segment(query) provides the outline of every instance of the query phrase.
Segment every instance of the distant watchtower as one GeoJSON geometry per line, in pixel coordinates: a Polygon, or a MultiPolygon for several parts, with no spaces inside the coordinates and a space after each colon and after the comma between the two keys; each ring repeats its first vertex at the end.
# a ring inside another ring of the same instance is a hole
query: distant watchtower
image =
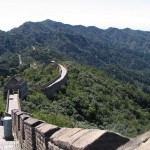
{"type": "Polygon", "coordinates": [[[7,99],[7,94],[9,90],[10,94],[14,94],[14,93],[18,92],[19,89],[19,98],[23,99],[26,98],[27,94],[27,82],[20,77],[20,75],[16,74],[18,75],[13,76],[4,86],[4,99],[7,99]]]}

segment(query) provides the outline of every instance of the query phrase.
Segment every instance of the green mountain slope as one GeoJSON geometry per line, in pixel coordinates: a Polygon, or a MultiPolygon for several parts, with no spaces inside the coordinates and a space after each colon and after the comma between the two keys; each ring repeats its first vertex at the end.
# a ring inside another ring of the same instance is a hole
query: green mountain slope
{"type": "Polygon", "coordinates": [[[30,86],[30,93],[27,99],[23,104],[23,109],[32,113],[39,119],[43,119],[48,122],[63,126],[75,127],[94,128],[107,129],[115,131],[125,135],[131,136],[135,136],[146,131],[150,128],[150,121],[149,123],[150,115],[149,110],[150,106],[150,102],[149,95],[142,91],[141,87],[135,87],[130,84],[126,84],[120,81],[115,80],[109,76],[103,71],[101,69],[93,68],[88,66],[80,65],[76,63],[68,62],[61,62],[67,65],[68,71],[68,80],[66,85],[62,86],[61,90],[57,93],[49,100],[39,90],[34,88],[41,84],[41,80],[45,80],[45,78],[42,79],[43,75],[47,74],[40,69],[44,68],[31,69],[27,69],[23,74],[24,78],[28,78],[28,82],[30,86]],[[61,116],[62,120],[56,120],[61,116]]]}
{"type": "Polygon", "coordinates": [[[25,48],[34,46],[37,47],[47,48],[59,51],[59,52],[76,61],[87,64],[95,66],[105,66],[109,64],[118,64],[126,68],[137,70],[150,69],[150,56],[149,52],[150,48],[150,32],[139,31],[135,31],[130,29],[118,30],[120,29],[111,28],[104,30],[95,27],[73,26],[60,23],[49,20],[46,21],[34,23],[30,22],[25,23],[18,28],[13,29],[8,32],[0,32],[0,50],[1,56],[5,52],[9,51],[14,52],[22,52],[25,48]]]}
{"type": "Polygon", "coordinates": [[[10,44],[12,49],[16,51],[22,51],[25,47],[34,46],[53,49],[53,50],[57,50],[61,52],[72,59],[87,64],[95,66],[105,66],[109,64],[119,64],[126,68],[141,70],[150,68],[149,64],[150,64],[149,44],[150,34],[149,32],[136,31],[128,29],[121,30],[112,28],[106,30],[102,30],[95,27],[73,26],[55,22],[48,20],[36,23],[28,22],[22,25],[18,28],[12,30],[7,33],[8,37],[12,40],[10,44]]]}
{"type": "Polygon", "coordinates": [[[128,28],[120,30],[116,28],[108,28],[107,30],[103,30],[95,27],[93,26],[88,27],[80,26],[73,26],[64,24],[57,22],[56,22],[49,20],[42,22],[47,25],[48,24],[51,29],[62,32],[70,34],[78,34],[83,36],[87,38],[92,40],[102,42],[100,43],[106,45],[111,45],[115,47],[117,47],[121,49],[123,48],[132,50],[136,51],[140,51],[145,52],[150,50],[150,32],[136,30],[132,30],[128,28]]]}

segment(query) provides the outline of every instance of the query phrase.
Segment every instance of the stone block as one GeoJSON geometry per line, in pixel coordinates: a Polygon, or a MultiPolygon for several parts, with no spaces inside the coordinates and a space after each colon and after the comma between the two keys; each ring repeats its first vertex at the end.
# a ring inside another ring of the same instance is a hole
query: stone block
{"type": "Polygon", "coordinates": [[[16,118],[16,114],[19,110],[18,109],[14,109],[13,111],[12,109],[12,127],[14,132],[16,133],[16,124],[17,126],[16,118]]]}
{"type": "Polygon", "coordinates": [[[38,120],[30,117],[28,118],[25,120],[24,121],[25,138],[25,144],[29,146],[28,147],[27,150],[36,150],[37,149],[36,146],[36,140],[35,131],[35,127],[39,126],[44,122],[40,120],[38,120]]]}
{"type": "MultiPolygon", "coordinates": [[[[26,124],[30,127],[35,127],[42,123],[43,123],[43,121],[33,118],[31,118],[31,117],[27,119],[23,122],[26,124]]],[[[29,129],[30,129],[30,128],[29,127],[29,129]]]]}
{"type": "MultiPolygon", "coordinates": [[[[48,150],[60,150],[60,148],[52,143],[50,142],[48,142],[48,150]]],[[[62,148],[61,150],[63,150],[62,148]]]]}
{"type": "Polygon", "coordinates": [[[129,139],[118,134],[104,130],[92,129],[87,129],[73,128],[75,129],[65,128],[67,129],[62,129],[52,135],[51,140],[51,142],[60,148],[67,150],[115,150],[121,145],[129,141],[129,139]]]}
{"type": "Polygon", "coordinates": [[[47,150],[48,149],[48,145],[49,137],[51,137],[52,133],[53,134],[60,129],[58,126],[53,125],[45,123],[41,124],[39,126],[35,127],[36,135],[36,141],[37,139],[36,145],[38,150],[39,150],[42,146],[43,150],[47,150]],[[38,145],[39,143],[40,147],[38,147],[38,145]]]}
{"type": "Polygon", "coordinates": [[[20,117],[22,114],[26,114],[24,113],[26,112],[18,111],[16,113],[16,135],[18,138],[19,134],[18,134],[20,130],[20,117]]]}
{"type": "Polygon", "coordinates": [[[36,132],[43,136],[44,137],[49,137],[53,134],[60,129],[60,127],[53,125],[45,123],[43,124],[42,125],[35,128],[36,132]]]}

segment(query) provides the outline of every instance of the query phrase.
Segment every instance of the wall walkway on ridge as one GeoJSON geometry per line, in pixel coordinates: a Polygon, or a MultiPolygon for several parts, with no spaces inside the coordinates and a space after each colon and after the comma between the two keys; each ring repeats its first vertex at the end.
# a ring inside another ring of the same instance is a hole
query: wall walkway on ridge
{"type": "Polygon", "coordinates": [[[18,93],[14,94],[9,94],[8,92],[7,99],[7,103],[6,110],[6,114],[11,116],[11,113],[13,109],[17,109],[20,110],[20,105],[19,94],[18,93]]]}
{"type": "Polygon", "coordinates": [[[46,96],[50,98],[54,93],[60,89],[61,85],[65,84],[67,79],[67,68],[64,66],[60,64],[58,64],[59,68],[59,74],[54,80],[49,82],[42,87],[42,90],[46,96]]]}
{"type": "Polygon", "coordinates": [[[67,74],[67,69],[63,66],[60,64],[58,64],[60,68],[61,72],[60,76],[56,81],[51,84],[47,86],[47,88],[51,87],[64,79],[67,74]]]}

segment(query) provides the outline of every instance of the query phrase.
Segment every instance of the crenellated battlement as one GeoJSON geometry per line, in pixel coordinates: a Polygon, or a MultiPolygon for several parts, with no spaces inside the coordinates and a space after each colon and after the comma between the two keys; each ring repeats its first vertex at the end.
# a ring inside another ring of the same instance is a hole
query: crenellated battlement
{"type": "Polygon", "coordinates": [[[119,134],[105,130],[93,129],[71,128],[63,128],[53,125],[47,123],[43,121],[30,117],[30,115],[26,114],[26,113],[19,110],[12,110],[12,124],[13,130],[17,137],[23,150],[111,150],[115,150],[122,145],[128,142],[129,140],[130,139],[119,134]]]}

